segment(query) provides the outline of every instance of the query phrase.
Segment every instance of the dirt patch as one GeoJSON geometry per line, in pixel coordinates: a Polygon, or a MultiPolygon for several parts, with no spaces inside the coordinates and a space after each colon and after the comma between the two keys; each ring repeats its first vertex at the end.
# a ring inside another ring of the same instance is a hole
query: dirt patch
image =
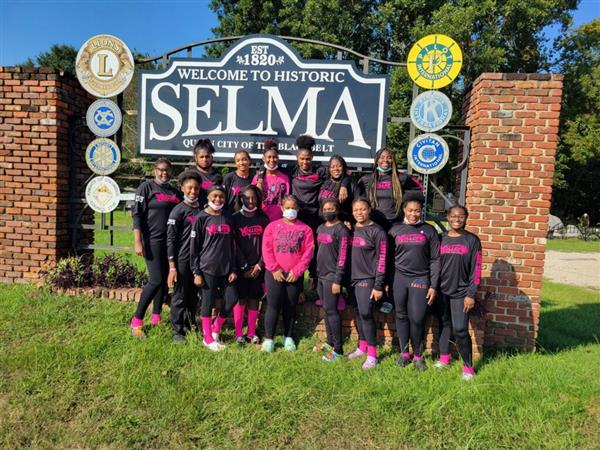
{"type": "Polygon", "coordinates": [[[544,276],[552,281],[588,288],[600,291],[600,253],[579,253],[575,252],[571,253],[547,250],[545,258],[544,276]]]}

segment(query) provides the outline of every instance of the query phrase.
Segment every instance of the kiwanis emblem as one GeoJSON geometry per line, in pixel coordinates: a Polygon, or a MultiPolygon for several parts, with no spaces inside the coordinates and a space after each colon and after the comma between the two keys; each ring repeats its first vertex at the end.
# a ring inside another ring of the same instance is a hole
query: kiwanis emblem
{"type": "Polygon", "coordinates": [[[450,121],[452,114],[452,104],[449,98],[443,93],[438,91],[430,90],[422,93],[411,103],[410,116],[412,121],[415,126],[423,131],[430,132],[436,131],[445,127],[450,121]]]}
{"type": "Polygon", "coordinates": [[[118,206],[120,198],[120,189],[116,182],[111,178],[104,176],[100,176],[92,179],[86,186],[86,199],[88,206],[98,213],[107,213],[113,211],[118,206]]]}
{"type": "Polygon", "coordinates": [[[104,98],[115,96],[122,92],[129,85],[134,73],[134,59],[128,47],[117,37],[110,35],[96,35],[88,40],[79,50],[76,60],[76,72],[78,80],[85,89],[94,96],[104,98]]]}
{"type": "Polygon", "coordinates": [[[101,99],[94,102],[87,110],[86,119],[87,124],[91,131],[97,136],[102,137],[106,137],[114,135],[120,127],[122,122],[122,116],[119,107],[112,101],[105,99],[101,99]]]}
{"type": "Polygon", "coordinates": [[[425,36],[412,46],[408,56],[407,66],[408,72],[413,81],[419,86],[426,89],[439,89],[451,83],[458,75],[462,66],[462,52],[459,46],[452,38],[441,34],[425,36]]]}
{"type": "Polygon", "coordinates": [[[114,172],[119,166],[121,158],[121,153],[119,148],[116,143],[109,139],[105,138],[98,138],[91,142],[86,149],[86,162],[89,168],[95,173],[101,175],[108,175],[114,172]]]}
{"type": "Polygon", "coordinates": [[[416,171],[423,174],[432,174],[440,171],[447,163],[449,156],[449,150],[446,141],[438,135],[430,133],[426,133],[416,137],[410,144],[407,154],[407,159],[412,168],[416,171]]]}

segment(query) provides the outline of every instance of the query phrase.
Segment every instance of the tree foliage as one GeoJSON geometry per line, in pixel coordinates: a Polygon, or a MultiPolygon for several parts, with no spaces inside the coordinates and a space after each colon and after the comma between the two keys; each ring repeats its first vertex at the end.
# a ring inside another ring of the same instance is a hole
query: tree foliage
{"type": "Polygon", "coordinates": [[[564,92],[561,116],[560,137],[557,155],[557,164],[555,178],[555,198],[553,209],[556,214],[571,220],[587,211],[594,223],[599,220],[598,209],[600,198],[597,181],[600,168],[600,19],[595,19],[565,36],[558,45],[561,57],[560,66],[564,75],[564,92]]]}

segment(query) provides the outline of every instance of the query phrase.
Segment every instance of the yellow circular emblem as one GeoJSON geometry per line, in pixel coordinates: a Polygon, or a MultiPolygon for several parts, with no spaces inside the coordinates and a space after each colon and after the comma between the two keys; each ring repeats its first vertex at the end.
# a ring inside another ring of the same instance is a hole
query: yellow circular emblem
{"type": "Polygon", "coordinates": [[[434,34],[423,37],[413,45],[408,55],[407,66],[408,72],[413,81],[419,86],[426,89],[439,89],[453,82],[458,75],[462,66],[462,51],[456,42],[451,38],[445,35],[439,34],[434,34]]]}
{"type": "Polygon", "coordinates": [[[117,37],[110,35],[96,35],[85,42],[78,52],[76,60],[76,72],[78,80],[88,92],[97,97],[106,98],[115,96],[122,92],[129,84],[134,74],[134,60],[132,54],[126,45],[117,37]]]}

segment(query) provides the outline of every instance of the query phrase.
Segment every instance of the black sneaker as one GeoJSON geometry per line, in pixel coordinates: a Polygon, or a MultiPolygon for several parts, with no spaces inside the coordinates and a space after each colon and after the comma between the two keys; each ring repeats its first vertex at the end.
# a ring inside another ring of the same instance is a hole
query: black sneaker
{"type": "Polygon", "coordinates": [[[185,336],[180,334],[174,334],[173,337],[173,342],[176,343],[181,343],[185,342],[185,336]]]}
{"type": "Polygon", "coordinates": [[[410,364],[411,360],[405,356],[403,355],[401,355],[396,362],[396,365],[399,367],[404,367],[410,364]]]}
{"type": "Polygon", "coordinates": [[[428,369],[427,368],[427,367],[424,359],[420,359],[413,361],[416,370],[422,372],[428,369]]]}

